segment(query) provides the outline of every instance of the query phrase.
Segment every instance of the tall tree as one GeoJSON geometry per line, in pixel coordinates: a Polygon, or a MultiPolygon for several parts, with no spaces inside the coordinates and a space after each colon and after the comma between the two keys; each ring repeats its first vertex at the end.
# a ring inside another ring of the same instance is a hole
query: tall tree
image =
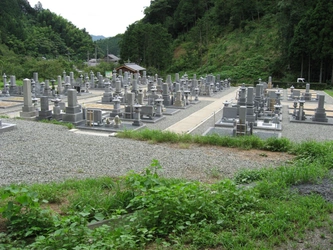
{"type": "Polygon", "coordinates": [[[171,36],[164,27],[160,24],[147,24],[142,22],[138,22],[129,26],[124,34],[120,43],[121,53],[121,57],[124,61],[129,60],[137,63],[142,64],[148,67],[155,67],[160,69],[164,69],[168,64],[171,60],[172,55],[171,50],[171,36]]]}

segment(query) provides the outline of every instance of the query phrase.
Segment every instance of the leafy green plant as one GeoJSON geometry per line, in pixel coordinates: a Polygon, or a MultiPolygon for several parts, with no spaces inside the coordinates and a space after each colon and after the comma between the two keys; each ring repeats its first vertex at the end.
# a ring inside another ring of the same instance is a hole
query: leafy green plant
{"type": "Polygon", "coordinates": [[[83,242],[91,230],[87,226],[87,221],[85,217],[89,215],[89,213],[82,211],[81,213],[77,213],[72,215],[61,218],[56,218],[54,221],[54,230],[46,235],[42,235],[37,237],[35,242],[29,246],[32,249],[75,249],[75,247],[83,242]]]}
{"type": "Polygon", "coordinates": [[[213,167],[213,168],[207,170],[206,173],[209,177],[215,178],[217,179],[221,177],[221,175],[220,171],[217,167],[213,167]]]}
{"type": "Polygon", "coordinates": [[[266,139],[263,144],[262,149],[274,152],[287,152],[292,149],[292,145],[291,141],[287,138],[278,138],[272,137],[267,139],[266,139]]]}
{"type": "Polygon", "coordinates": [[[253,182],[262,180],[267,177],[270,172],[272,172],[267,169],[264,168],[260,169],[254,169],[252,170],[244,169],[237,173],[235,177],[234,178],[235,182],[239,184],[244,183],[251,183],[253,182]]]}
{"type": "Polygon", "coordinates": [[[322,142],[318,142],[311,140],[310,141],[306,141],[296,145],[297,146],[293,147],[292,153],[296,154],[298,159],[299,158],[303,158],[302,159],[306,158],[310,160],[319,159],[325,159],[326,156],[330,155],[333,150],[333,142],[331,141],[322,142]]]}
{"type": "Polygon", "coordinates": [[[168,247],[176,249],[218,248],[233,249],[254,249],[259,245],[270,250],[285,241],[302,236],[306,230],[321,226],[333,210],[333,206],[317,195],[302,196],[290,190],[290,186],[297,184],[316,182],[327,175],[330,165],[330,153],[322,152],[322,145],[306,145],[307,150],[314,147],[316,152],[310,158],[300,158],[285,166],[255,170],[243,170],[235,176],[235,181],[226,179],[214,184],[208,184],[192,181],[162,178],[158,174],[162,167],[157,159],[141,173],[130,172],[123,178],[114,179],[107,177],[77,181],[69,180],[62,183],[47,184],[45,188],[41,185],[34,185],[28,188],[11,186],[0,190],[2,212],[8,212],[7,217],[23,226],[16,226],[17,232],[9,231],[0,240],[0,245],[5,244],[13,249],[20,247],[26,249],[135,249],[147,247],[168,247]],[[55,197],[52,193],[63,193],[67,198],[67,213],[60,216],[45,216],[40,220],[41,213],[25,215],[26,211],[35,206],[40,210],[40,198],[55,197]],[[86,224],[91,221],[97,221],[109,218],[108,224],[94,229],[89,229],[86,224]],[[29,231],[36,230],[26,236],[37,236],[34,242],[25,239],[26,227],[29,231]],[[238,185],[255,181],[257,185],[238,185]],[[25,199],[31,205],[23,206],[25,199]],[[39,231],[43,222],[44,231],[39,231]],[[25,195],[31,198],[18,198],[25,195]],[[8,207],[9,201],[14,203],[8,207]],[[40,193],[38,197],[34,191],[40,193]],[[20,238],[22,242],[16,242],[20,238]]]}
{"type": "Polygon", "coordinates": [[[162,184],[158,174],[158,170],[162,168],[158,160],[154,159],[153,158],[151,165],[145,169],[145,173],[142,175],[137,173],[131,172],[125,177],[125,182],[128,187],[135,191],[145,191],[149,189],[162,184]]]}
{"type": "Polygon", "coordinates": [[[4,206],[0,207],[0,211],[2,214],[3,218],[7,219],[8,224],[7,228],[13,236],[21,238],[38,235],[46,232],[53,227],[53,219],[50,210],[40,208],[40,203],[47,203],[47,200],[39,200],[37,193],[30,191],[26,188],[14,187],[8,187],[3,190],[6,191],[2,194],[1,201],[8,201],[4,206]]]}

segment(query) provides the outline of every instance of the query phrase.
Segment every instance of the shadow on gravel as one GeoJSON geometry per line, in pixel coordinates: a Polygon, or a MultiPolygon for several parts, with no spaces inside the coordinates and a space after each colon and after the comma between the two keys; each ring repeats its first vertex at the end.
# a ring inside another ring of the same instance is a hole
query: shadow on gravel
{"type": "Polygon", "coordinates": [[[293,189],[298,191],[300,195],[305,195],[316,194],[321,195],[326,201],[331,202],[333,203],[333,171],[331,171],[329,177],[322,180],[318,183],[314,184],[305,184],[297,185],[292,187],[293,189]]]}

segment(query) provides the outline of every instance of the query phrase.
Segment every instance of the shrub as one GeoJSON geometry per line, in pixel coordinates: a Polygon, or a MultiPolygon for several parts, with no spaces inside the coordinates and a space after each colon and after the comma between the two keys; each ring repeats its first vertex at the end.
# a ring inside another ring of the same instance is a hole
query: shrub
{"type": "Polygon", "coordinates": [[[6,205],[0,207],[0,211],[2,214],[3,218],[7,219],[7,227],[12,237],[20,238],[24,238],[39,235],[48,232],[53,226],[53,219],[50,210],[40,208],[40,203],[47,203],[47,201],[45,200],[40,201],[38,197],[37,193],[30,191],[25,188],[7,187],[4,193],[1,198],[2,201],[7,201],[6,205]]]}
{"type": "Polygon", "coordinates": [[[266,139],[263,144],[262,149],[269,151],[278,152],[287,152],[291,150],[293,145],[292,145],[291,141],[287,138],[278,138],[272,137],[267,139],[266,139]]]}

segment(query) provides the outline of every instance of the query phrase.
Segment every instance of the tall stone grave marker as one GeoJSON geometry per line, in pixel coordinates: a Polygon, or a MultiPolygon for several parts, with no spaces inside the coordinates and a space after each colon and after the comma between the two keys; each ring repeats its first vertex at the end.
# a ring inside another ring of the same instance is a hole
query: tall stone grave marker
{"type": "Polygon", "coordinates": [[[312,116],[312,121],[327,122],[328,122],[328,120],[326,116],[325,107],[324,109],[325,96],[323,95],[318,95],[318,106],[313,117],[312,116]]]}
{"type": "Polygon", "coordinates": [[[31,81],[28,79],[24,79],[23,82],[23,91],[24,101],[24,105],[22,108],[22,112],[20,112],[20,117],[25,118],[35,118],[36,116],[36,112],[33,105],[32,106],[31,88],[31,81]]]}
{"type": "Polygon", "coordinates": [[[62,79],[60,75],[57,77],[57,84],[58,82],[57,87],[57,91],[59,95],[62,94],[62,79]]]}

